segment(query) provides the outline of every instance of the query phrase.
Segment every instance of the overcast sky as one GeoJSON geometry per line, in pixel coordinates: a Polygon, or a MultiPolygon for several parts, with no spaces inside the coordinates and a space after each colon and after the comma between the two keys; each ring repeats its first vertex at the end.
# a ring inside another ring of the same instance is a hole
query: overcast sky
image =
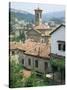
{"type": "Polygon", "coordinates": [[[34,9],[36,9],[38,7],[42,9],[43,11],[43,13],[49,12],[60,11],[65,10],[65,6],[61,5],[50,4],[46,4],[34,3],[28,3],[16,2],[12,2],[11,4],[11,8],[21,10],[23,10],[34,14],[34,9]]]}

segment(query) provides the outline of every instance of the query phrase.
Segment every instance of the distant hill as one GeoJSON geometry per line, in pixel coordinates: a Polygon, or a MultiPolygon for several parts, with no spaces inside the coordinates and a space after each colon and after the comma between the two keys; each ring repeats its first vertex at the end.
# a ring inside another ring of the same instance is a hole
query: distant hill
{"type": "Polygon", "coordinates": [[[53,19],[57,20],[55,19],[63,21],[65,20],[65,11],[56,11],[58,12],[53,11],[55,12],[44,13],[43,16],[43,20],[47,21],[51,20],[55,20],[53,19]]]}
{"type": "MultiPolygon", "coordinates": [[[[28,21],[29,22],[33,22],[34,24],[34,20],[35,16],[32,14],[26,11],[21,10],[23,11],[20,10],[12,9],[10,11],[11,15],[11,19],[13,22],[13,24],[15,20],[13,19],[17,18],[20,22],[20,20],[23,20],[27,22],[28,21]]],[[[45,13],[43,15],[43,23],[44,21],[47,22],[52,20],[58,22],[59,20],[59,23],[65,21],[65,12],[63,11],[57,11],[59,12],[55,12],[45,13]]]]}
{"type": "Polygon", "coordinates": [[[30,22],[34,22],[34,15],[28,12],[19,10],[13,9],[10,10],[11,16],[11,18],[14,18],[12,19],[17,18],[19,21],[22,20],[30,22]]]}

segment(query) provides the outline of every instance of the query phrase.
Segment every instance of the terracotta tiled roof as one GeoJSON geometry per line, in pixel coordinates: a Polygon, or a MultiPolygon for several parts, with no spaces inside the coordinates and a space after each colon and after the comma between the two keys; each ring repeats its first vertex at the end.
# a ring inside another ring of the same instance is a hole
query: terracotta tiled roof
{"type": "Polygon", "coordinates": [[[40,29],[44,29],[42,30],[49,29],[50,29],[49,25],[44,24],[40,24],[40,25],[34,27],[35,30],[40,29]]]}
{"type": "Polygon", "coordinates": [[[10,44],[10,49],[17,49],[21,50],[26,51],[35,46],[36,42],[30,41],[31,40],[27,41],[24,43],[12,42],[10,44]]]}
{"type": "Polygon", "coordinates": [[[15,42],[10,42],[9,48],[12,49],[16,49],[16,45],[15,42]]]}
{"type": "Polygon", "coordinates": [[[42,43],[39,43],[35,44],[35,46],[26,51],[25,54],[36,56],[46,58],[50,58],[49,53],[50,55],[50,46],[42,43]]]}
{"type": "Polygon", "coordinates": [[[10,49],[23,49],[24,50],[23,46],[25,45],[22,43],[15,42],[11,42],[9,46],[10,46],[10,49]]]}
{"type": "Polygon", "coordinates": [[[51,58],[49,57],[50,51],[50,46],[43,43],[38,43],[30,41],[28,42],[23,43],[25,44],[21,43],[10,43],[10,49],[18,49],[22,51],[26,51],[24,53],[28,55],[36,56],[46,58],[51,58]]]}

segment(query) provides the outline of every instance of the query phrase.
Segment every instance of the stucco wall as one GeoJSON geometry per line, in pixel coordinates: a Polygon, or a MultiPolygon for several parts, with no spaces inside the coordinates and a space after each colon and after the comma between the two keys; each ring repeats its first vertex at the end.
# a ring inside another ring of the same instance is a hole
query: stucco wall
{"type": "Polygon", "coordinates": [[[51,35],[51,53],[57,54],[60,55],[65,56],[65,52],[63,51],[59,51],[58,48],[58,42],[56,41],[65,41],[65,27],[61,26],[63,27],[60,28],[51,35]]]}
{"type": "Polygon", "coordinates": [[[29,69],[35,69],[33,70],[38,71],[44,73],[45,73],[44,62],[47,62],[48,64],[48,66],[47,71],[50,72],[51,70],[51,69],[50,65],[49,60],[39,58],[27,55],[21,53],[20,56],[19,60],[22,62],[22,57],[24,60],[24,65],[22,65],[29,69]],[[35,60],[38,60],[38,68],[35,67],[35,60]],[[28,60],[30,57],[31,61],[31,65],[28,64],[28,60]]]}

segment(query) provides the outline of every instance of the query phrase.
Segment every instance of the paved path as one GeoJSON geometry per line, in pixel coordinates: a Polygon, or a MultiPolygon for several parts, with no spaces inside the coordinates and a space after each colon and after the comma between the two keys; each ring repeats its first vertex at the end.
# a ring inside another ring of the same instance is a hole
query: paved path
{"type": "Polygon", "coordinates": [[[24,69],[23,71],[23,75],[26,79],[27,78],[31,75],[31,71],[29,70],[24,69]]]}

